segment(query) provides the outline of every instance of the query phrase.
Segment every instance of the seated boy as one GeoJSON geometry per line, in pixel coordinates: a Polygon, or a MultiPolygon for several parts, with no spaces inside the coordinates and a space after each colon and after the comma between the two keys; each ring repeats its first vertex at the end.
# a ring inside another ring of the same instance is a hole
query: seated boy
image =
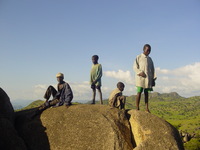
{"type": "Polygon", "coordinates": [[[125,103],[126,97],[122,95],[122,91],[123,91],[125,86],[122,82],[118,82],[117,84],[117,88],[111,92],[110,96],[109,97],[109,106],[114,107],[121,109],[125,109],[125,103]]]}
{"type": "Polygon", "coordinates": [[[52,86],[49,86],[44,96],[44,97],[46,100],[46,102],[38,108],[40,109],[38,110],[45,110],[45,109],[50,107],[53,106],[60,106],[65,104],[67,107],[71,105],[71,102],[73,98],[73,93],[70,86],[69,85],[69,84],[64,81],[64,74],[60,73],[59,73],[56,75],[58,83],[57,87],[58,91],[52,86]],[[52,94],[53,98],[54,99],[50,100],[49,99],[51,96],[52,94]]]}

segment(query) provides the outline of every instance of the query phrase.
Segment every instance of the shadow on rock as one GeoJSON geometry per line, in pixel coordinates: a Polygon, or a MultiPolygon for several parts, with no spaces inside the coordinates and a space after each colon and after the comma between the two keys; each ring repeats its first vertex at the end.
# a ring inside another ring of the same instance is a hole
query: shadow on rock
{"type": "Polygon", "coordinates": [[[18,132],[19,136],[23,139],[26,145],[28,150],[50,150],[49,140],[45,131],[46,129],[42,124],[41,120],[40,119],[40,115],[36,115],[35,117],[32,117],[36,111],[38,109],[36,108],[27,110],[24,111],[16,112],[15,127],[18,132]]]}

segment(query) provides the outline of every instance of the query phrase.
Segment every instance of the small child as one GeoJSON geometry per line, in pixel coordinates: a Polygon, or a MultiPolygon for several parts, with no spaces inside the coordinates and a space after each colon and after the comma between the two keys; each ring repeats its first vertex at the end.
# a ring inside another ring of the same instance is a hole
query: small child
{"type": "Polygon", "coordinates": [[[118,82],[117,84],[117,88],[111,92],[110,96],[109,97],[109,104],[111,107],[115,107],[121,109],[125,109],[125,105],[126,97],[122,95],[122,91],[124,90],[125,86],[122,82],[118,82]]]}
{"type": "Polygon", "coordinates": [[[97,89],[99,93],[100,97],[100,104],[103,104],[102,98],[101,85],[102,69],[102,68],[101,64],[98,64],[98,59],[99,59],[98,55],[94,55],[93,57],[92,55],[92,61],[93,63],[92,68],[90,74],[90,81],[91,87],[93,91],[93,95],[92,102],[91,104],[95,104],[96,90],[97,89]]]}

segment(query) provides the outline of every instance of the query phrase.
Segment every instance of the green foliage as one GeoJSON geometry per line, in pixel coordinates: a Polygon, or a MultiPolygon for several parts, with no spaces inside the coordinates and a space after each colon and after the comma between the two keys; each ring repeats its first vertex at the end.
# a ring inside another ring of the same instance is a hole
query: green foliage
{"type": "Polygon", "coordinates": [[[188,142],[184,144],[185,150],[200,150],[200,139],[194,138],[192,139],[188,142]]]}

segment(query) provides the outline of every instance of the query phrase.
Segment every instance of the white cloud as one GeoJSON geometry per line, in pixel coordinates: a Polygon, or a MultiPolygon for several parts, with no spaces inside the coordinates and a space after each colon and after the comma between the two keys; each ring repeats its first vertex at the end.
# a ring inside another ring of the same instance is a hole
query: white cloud
{"type": "Polygon", "coordinates": [[[105,71],[104,73],[106,77],[109,77],[117,79],[121,81],[123,81],[128,84],[133,84],[134,82],[134,80],[132,76],[131,77],[131,72],[129,71],[117,70],[119,71],[105,71]]]}
{"type": "Polygon", "coordinates": [[[158,78],[157,84],[158,86],[154,89],[159,92],[172,92],[174,91],[179,93],[180,95],[185,96],[191,96],[200,95],[199,93],[200,91],[200,77],[199,79],[200,73],[200,62],[198,62],[193,64],[192,64],[181,67],[176,69],[170,70],[163,69],[157,68],[156,69],[157,74],[158,78]]]}
{"type": "MultiPolygon", "coordinates": [[[[162,93],[177,92],[182,96],[187,96],[185,97],[200,95],[200,61],[196,63],[192,64],[171,70],[170,69],[166,69],[156,68],[156,73],[158,78],[156,82],[156,86],[154,89],[154,91],[162,93]]],[[[108,77],[123,81],[128,85],[124,92],[125,93],[131,96],[134,92],[135,94],[134,82],[134,77],[132,76],[131,75],[130,71],[124,71],[120,69],[121,70],[115,71],[108,71],[104,72],[105,76],[108,77]],[[132,88],[134,91],[132,92],[131,93],[132,88]]]]}

